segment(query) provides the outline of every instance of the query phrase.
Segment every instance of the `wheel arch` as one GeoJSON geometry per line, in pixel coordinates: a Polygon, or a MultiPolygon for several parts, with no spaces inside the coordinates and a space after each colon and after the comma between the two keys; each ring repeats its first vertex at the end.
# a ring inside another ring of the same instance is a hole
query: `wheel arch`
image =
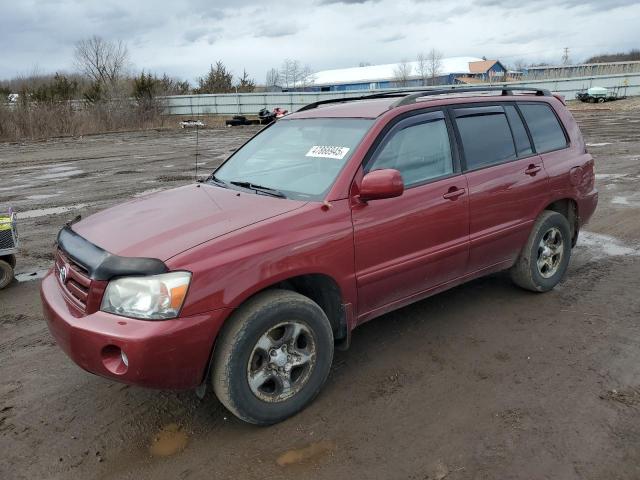
{"type": "MultiPolygon", "coordinates": [[[[349,306],[343,303],[343,293],[337,281],[329,275],[322,273],[303,273],[275,280],[266,286],[253,290],[248,291],[236,299],[234,310],[244,304],[251,299],[264,292],[273,289],[282,289],[297,292],[318,304],[329,320],[336,344],[336,348],[347,348],[350,340],[350,324],[349,320],[350,311],[349,306]]],[[[208,364],[205,370],[202,383],[205,384],[210,375],[213,364],[215,349],[224,325],[231,319],[234,313],[230,313],[224,321],[213,342],[208,364]]]]}
{"type": "Polygon", "coordinates": [[[562,214],[566,218],[569,223],[572,235],[571,244],[573,248],[576,244],[579,232],[579,220],[578,204],[576,200],[569,197],[556,199],[547,205],[542,211],[548,210],[562,214]]]}
{"type": "Polygon", "coordinates": [[[332,277],[323,273],[307,273],[293,276],[278,280],[265,287],[246,296],[241,300],[240,304],[244,303],[250,299],[263,292],[274,288],[288,290],[296,292],[310,299],[319,305],[329,320],[336,340],[344,339],[348,333],[348,325],[347,310],[344,303],[342,291],[337,281],[332,277]]]}
{"type": "Polygon", "coordinates": [[[9,264],[12,268],[15,268],[16,264],[16,258],[15,254],[6,254],[8,255],[4,255],[0,256],[0,260],[2,260],[9,264]]]}

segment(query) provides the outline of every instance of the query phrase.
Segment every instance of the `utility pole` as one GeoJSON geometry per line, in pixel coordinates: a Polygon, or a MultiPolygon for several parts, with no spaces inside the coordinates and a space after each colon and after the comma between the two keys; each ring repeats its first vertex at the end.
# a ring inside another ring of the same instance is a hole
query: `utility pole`
{"type": "Polygon", "coordinates": [[[564,51],[562,58],[562,64],[565,65],[569,65],[569,48],[565,46],[564,51]]]}

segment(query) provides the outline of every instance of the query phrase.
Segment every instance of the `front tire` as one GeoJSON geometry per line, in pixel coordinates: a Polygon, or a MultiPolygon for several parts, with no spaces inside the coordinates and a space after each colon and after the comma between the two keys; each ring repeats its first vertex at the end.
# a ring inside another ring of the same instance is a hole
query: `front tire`
{"type": "Polygon", "coordinates": [[[247,422],[260,425],[270,425],[281,421],[297,413],[309,404],[319,393],[329,373],[333,357],[333,334],[329,321],[321,308],[307,297],[292,291],[272,289],[258,294],[238,309],[224,326],[214,350],[212,381],[214,390],[221,403],[237,417],[247,422]]]}
{"type": "MultiPolygon", "coordinates": [[[[0,289],[2,289],[9,285],[14,279],[14,271],[13,267],[11,263],[4,260],[0,260],[0,289]]],[[[15,263],[12,264],[15,265],[15,263]]]]}
{"type": "Polygon", "coordinates": [[[566,273],[571,253],[571,236],[569,223],[567,219],[559,213],[551,211],[544,211],[539,217],[535,223],[529,238],[514,266],[510,270],[511,278],[514,283],[522,288],[536,292],[545,292],[554,288],[562,279],[566,273]]]}

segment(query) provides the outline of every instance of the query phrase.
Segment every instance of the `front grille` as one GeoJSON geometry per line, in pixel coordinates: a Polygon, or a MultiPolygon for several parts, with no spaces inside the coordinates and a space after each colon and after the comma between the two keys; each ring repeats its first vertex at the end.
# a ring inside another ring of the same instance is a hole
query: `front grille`
{"type": "Polygon", "coordinates": [[[84,312],[86,308],[91,282],[89,275],[86,269],[66,255],[59,248],[57,251],[55,265],[56,275],[61,286],[67,295],[73,302],[74,304],[84,312]]]}
{"type": "Polygon", "coordinates": [[[14,240],[13,234],[11,229],[6,229],[4,230],[0,229],[0,250],[5,249],[12,249],[16,247],[14,240]]]}
{"type": "Polygon", "coordinates": [[[8,212],[0,212],[0,250],[14,249],[17,248],[18,241],[16,223],[16,215],[10,211],[8,212]]]}

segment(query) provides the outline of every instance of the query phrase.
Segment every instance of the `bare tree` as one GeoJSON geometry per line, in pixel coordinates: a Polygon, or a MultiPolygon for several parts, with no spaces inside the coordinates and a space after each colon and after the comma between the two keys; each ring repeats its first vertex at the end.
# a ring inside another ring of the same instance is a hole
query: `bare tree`
{"type": "Polygon", "coordinates": [[[280,75],[279,71],[275,68],[272,68],[267,72],[265,85],[268,91],[272,91],[277,89],[281,82],[280,75]]]}
{"type": "Polygon", "coordinates": [[[305,65],[300,71],[299,80],[299,85],[304,89],[308,87],[314,83],[313,71],[309,65],[305,65]]]}
{"type": "Polygon", "coordinates": [[[427,72],[429,76],[431,85],[436,85],[436,78],[441,75],[442,67],[442,63],[443,53],[435,49],[431,49],[429,52],[426,60],[427,64],[427,72]]]}
{"type": "Polygon", "coordinates": [[[105,40],[95,35],[89,38],[81,40],[76,43],[74,55],[76,67],[97,84],[113,86],[125,75],[129,60],[129,54],[127,46],[123,41],[111,41],[105,40]]]}
{"type": "Polygon", "coordinates": [[[407,87],[409,79],[412,73],[412,67],[411,63],[404,59],[398,63],[394,69],[394,79],[397,86],[402,87],[407,87]]]}
{"type": "Polygon", "coordinates": [[[519,59],[514,62],[514,70],[521,72],[526,68],[527,64],[524,59],[519,59]]]}
{"type": "Polygon", "coordinates": [[[283,62],[278,75],[279,80],[282,86],[288,89],[293,88],[300,87],[304,88],[313,83],[312,70],[308,65],[303,66],[299,60],[289,59],[285,59],[283,62]]]}
{"type": "Polygon", "coordinates": [[[428,62],[425,54],[421,52],[417,55],[416,68],[417,72],[420,77],[423,86],[427,85],[427,81],[429,76],[428,62]]]}
{"type": "Polygon", "coordinates": [[[280,76],[284,87],[288,89],[291,88],[295,88],[298,81],[300,77],[301,63],[297,60],[289,59],[285,59],[282,64],[280,71],[280,76]]]}

